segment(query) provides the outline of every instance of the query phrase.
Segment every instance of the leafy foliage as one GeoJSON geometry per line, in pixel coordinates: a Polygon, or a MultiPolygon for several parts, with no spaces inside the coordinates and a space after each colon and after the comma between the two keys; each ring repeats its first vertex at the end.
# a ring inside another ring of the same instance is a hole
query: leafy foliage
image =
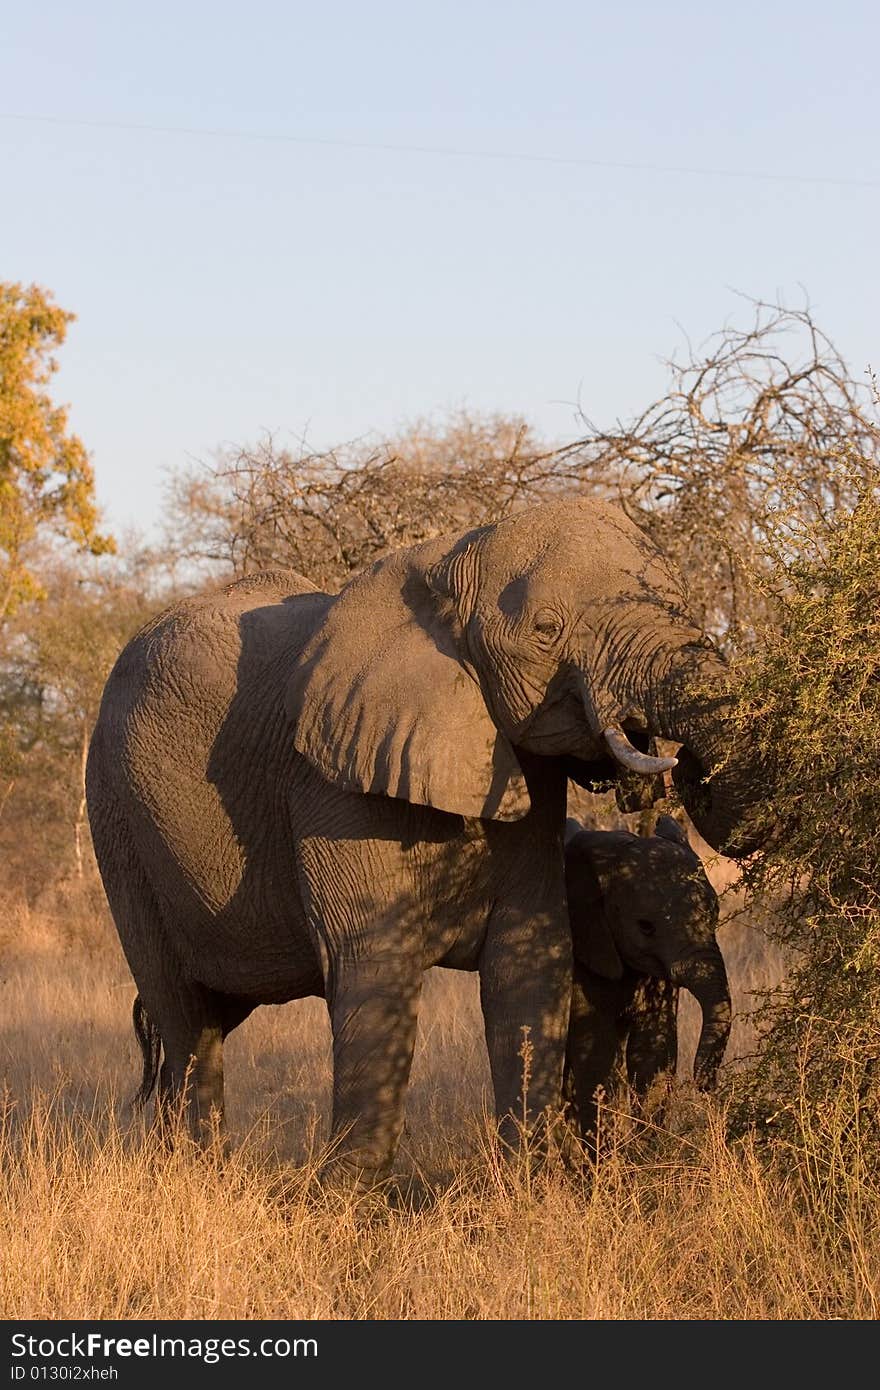
{"type": "Polygon", "coordinates": [[[107,675],[126,640],[169,595],[164,573],[148,555],[133,553],[123,562],[85,567],[43,557],[44,598],[19,610],[7,623],[0,673],[0,853],[4,861],[6,886],[15,881],[36,893],[49,877],[72,867],[82,876],[87,838],[83,781],[87,746],[107,675]]]}
{"type": "Polygon", "coordinates": [[[0,625],[19,603],[40,594],[41,586],[29,563],[29,548],[40,531],[47,527],[72,541],[78,548],[97,555],[114,549],[111,537],[99,533],[92,468],[81,440],[68,431],[66,408],[54,405],[45,389],[57,366],[51,352],[63,344],[72,315],[55,304],[49,294],[37,286],[0,282],[0,625]]]}
{"type": "Polygon", "coordinates": [[[805,1134],[805,1099],[814,1113],[824,1113],[850,1095],[854,1108],[847,1121],[856,1130],[880,1134],[880,793],[880,463],[849,452],[833,462],[846,504],[815,503],[810,517],[794,484],[783,490],[764,545],[769,568],[762,587],[776,618],[737,673],[742,726],[759,729],[761,744],[776,767],[766,852],[748,868],[748,886],[776,905],[770,927],[787,948],[792,964],[785,988],[766,1001],[762,1013],[766,1032],[757,1062],[737,1085],[741,1119],[763,1119],[794,1143],[805,1134]]]}

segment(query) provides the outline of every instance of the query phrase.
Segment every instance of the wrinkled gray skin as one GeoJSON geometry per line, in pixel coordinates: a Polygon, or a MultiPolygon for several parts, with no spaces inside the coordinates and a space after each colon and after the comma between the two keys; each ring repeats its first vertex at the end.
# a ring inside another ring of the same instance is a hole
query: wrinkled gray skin
{"type": "Polygon", "coordinates": [[[677,1007],[679,986],[689,989],[702,1009],[702,1027],[694,1063],[694,1082],[703,1089],[712,1089],[729,1037],[731,1018],[730,994],[724,962],[715,935],[718,923],[718,898],[683,830],[670,816],[659,817],[654,836],[638,836],[626,831],[586,830],[573,820],[566,822],[565,869],[574,954],[572,1005],[565,1065],[564,1093],[584,1140],[595,1137],[597,1086],[612,1094],[619,1066],[625,1063],[627,1079],[637,1094],[643,1095],[660,1072],[674,1072],[677,1062],[677,1007]]]}
{"type": "Polygon", "coordinates": [[[148,1095],[161,1039],[160,1109],[172,1104],[188,1080],[188,1120],[199,1138],[223,1106],[222,1041],[256,1006],[311,995],[326,997],[333,1031],[333,1131],[338,1169],[366,1184],[386,1172],[401,1130],[423,971],[435,965],[478,971],[497,1114],[505,1137],[516,1137],[524,1026],[533,1046],[529,1102],[533,1116],[560,1102],[572,972],[562,847],[567,777],[615,779],[602,730],[622,724],[636,741],[652,732],[685,745],[674,775],[698,827],[712,845],[735,853],[751,847],[732,838],[755,797],[756,773],[742,749],[704,786],[731,741],[723,704],[686,686],[717,679],[723,668],[681,606],[680,583],[647,537],[614,507],[570,500],[532,508],[487,527],[391,554],[330,597],[294,573],[266,573],[175,605],[148,625],[127,644],[108,679],[89,754],[86,793],[95,848],[112,913],[140,995],[135,1020],[145,1057],[144,1093],[148,1095]]]}

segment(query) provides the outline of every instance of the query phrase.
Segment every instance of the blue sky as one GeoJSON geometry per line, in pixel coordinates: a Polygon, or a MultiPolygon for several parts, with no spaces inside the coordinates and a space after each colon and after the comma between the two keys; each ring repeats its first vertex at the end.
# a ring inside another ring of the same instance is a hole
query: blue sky
{"type": "Polygon", "coordinates": [[[6,8],[0,27],[0,107],[6,116],[53,117],[54,121],[0,119],[0,278],[42,283],[75,315],[55,387],[94,460],[99,498],[113,527],[155,524],[168,471],[225,443],[245,444],[267,430],[325,445],[461,407],[522,413],[552,440],[577,435],[574,401],[601,424],[637,411],[665,389],[661,358],[748,312],[733,292],[810,304],[857,374],[880,365],[880,151],[876,75],[880,20],[877,3],[591,3],[287,3],[47,3],[6,8]],[[126,125],[260,133],[276,140],[124,129],[126,125]],[[771,173],[774,180],[668,172],[669,166],[771,173]],[[475,154],[437,154],[356,146],[437,147],[475,154]],[[542,158],[487,158],[480,151],[542,158]]]}

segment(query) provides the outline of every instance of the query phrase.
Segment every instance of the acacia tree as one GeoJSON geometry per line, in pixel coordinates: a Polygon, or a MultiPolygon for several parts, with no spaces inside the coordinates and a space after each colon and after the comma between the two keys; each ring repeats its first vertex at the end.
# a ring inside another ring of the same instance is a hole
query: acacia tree
{"type": "Polygon", "coordinates": [[[687,577],[693,606],[705,628],[731,653],[750,643],[771,616],[769,591],[754,579],[770,571],[766,542],[782,509],[808,523],[855,502],[852,471],[846,464],[853,451],[864,460],[880,460],[880,418],[869,382],[859,383],[829,336],[818,327],[808,307],[793,309],[752,301],[750,322],[727,325],[699,349],[688,344],[684,359],[669,361],[670,383],[666,394],[630,421],[605,430],[591,424],[581,444],[583,468],[615,478],[619,502],[672,556],[687,577]]]}
{"type": "Polygon", "coordinates": [[[860,1198],[863,1182],[875,1180],[880,1152],[880,780],[880,462],[851,450],[840,463],[849,499],[804,518],[797,489],[784,496],[766,543],[767,569],[761,581],[771,594],[776,619],[735,672],[739,719],[751,738],[758,734],[768,764],[775,767],[764,854],[746,866],[746,886],[775,900],[771,931],[787,947],[792,964],[787,981],[766,999],[760,1016],[765,1030],[757,1063],[733,1081],[739,1119],[807,1154],[814,1179],[845,1215],[860,1198]]]}
{"type": "Polygon", "coordinates": [[[790,310],[757,302],[745,327],[731,324],[680,362],[672,362],[670,390],[633,420],[607,431],[591,427],[583,443],[586,460],[604,462],[625,508],[660,541],[684,572],[703,626],[732,658],[732,684],[744,737],[759,740],[769,770],[764,852],[744,868],[750,912],[784,950],[787,978],[766,995],[755,1019],[761,1030],[757,1053],[732,1081],[736,1121],[807,1153],[809,1172],[845,1215],[858,1200],[869,1167],[876,1169],[880,1112],[880,787],[880,639],[877,619],[880,590],[880,401],[867,373],[862,384],[807,309],[790,310]]]}
{"type": "Polygon", "coordinates": [[[42,532],[50,531],[72,542],[77,548],[95,555],[113,550],[113,540],[99,531],[93,472],[83,442],[68,429],[67,408],[53,404],[46,388],[58,365],[52,353],[62,345],[74,315],[56,305],[48,292],[35,285],[0,282],[0,629],[20,602],[39,596],[43,589],[32,566],[32,548],[42,532]]]}
{"type": "Polygon", "coordinates": [[[492,522],[507,511],[547,497],[580,494],[614,497],[670,554],[688,579],[692,606],[704,627],[730,653],[751,642],[768,615],[766,592],[751,577],[766,568],[764,544],[783,496],[796,492],[802,517],[852,501],[851,480],[840,462],[851,448],[865,459],[880,458],[880,419],[867,382],[860,385],[828,335],[818,327],[809,311],[755,302],[745,325],[729,324],[699,349],[689,345],[684,359],[670,361],[667,393],[631,420],[603,429],[586,420],[583,437],[555,447],[539,439],[522,418],[459,413],[436,425],[418,423],[389,440],[368,439],[325,450],[279,448],[272,438],[219,455],[214,463],[178,475],[171,486],[169,545],[184,557],[200,560],[211,574],[239,574],[274,566],[296,568],[322,586],[334,588],[385,552],[441,533],[492,522]]]}
{"type": "Polygon", "coordinates": [[[497,415],[483,416],[461,412],[436,425],[417,423],[392,439],[358,441],[327,450],[277,448],[272,438],[220,456],[214,465],[180,474],[171,487],[168,543],[189,557],[202,560],[213,574],[241,574],[272,567],[297,569],[323,588],[336,589],[352,575],[390,551],[443,534],[490,523],[519,505],[568,493],[601,490],[599,470],[580,467],[575,475],[569,469],[570,448],[553,448],[540,441],[522,418],[497,415]]]}

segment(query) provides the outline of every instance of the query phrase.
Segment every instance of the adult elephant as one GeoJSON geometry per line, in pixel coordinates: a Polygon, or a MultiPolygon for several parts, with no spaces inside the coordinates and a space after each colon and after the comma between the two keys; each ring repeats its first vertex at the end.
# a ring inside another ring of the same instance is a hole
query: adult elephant
{"type": "Polygon", "coordinates": [[[668,765],[634,748],[654,733],[684,745],[674,773],[685,802],[707,841],[734,854],[750,847],[736,833],[756,796],[755,768],[743,749],[732,748],[725,705],[707,693],[723,667],[683,608],[679,581],[647,536],[613,506],[569,499],[534,507],[488,526],[390,554],[330,597],[291,572],[259,575],[173,606],[129,641],[108,679],[88,757],[87,797],[94,844],[111,909],[139,992],[135,1020],[145,1057],[144,1095],[149,1093],[161,1039],[160,1103],[167,1106],[187,1084],[190,1124],[198,1136],[212,1110],[222,1111],[222,1039],[258,1005],[318,994],[327,999],[333,1034],[333,1134],[337,1164],[366,1184],[386,1170],[399,1139],[423,971],[434,964],[478,971],[496,1108],[505,1136],[517,1134],[523,1029],[528,1027],[532,1051],[529,1103],[534,1116],[560,1101],[572,971],[562,847],[568,774],[588,783],[625,769],[649,776],[668,765]]]}
{"type": "Polygon", "coordinates": [[[680,825],[670,816],[659,816],[653,836],[639,836],[626,831],[586,830],[574,819],[566,823],[565,870],[574,955],[572,1005],[565,1065],[564,1093],[584,1139],[595,1138],[598,1086],[610,1094],[622,1069],[635,1093],[643,1096],[660,1072],[675,1072],[677,1061],[677,1006],[680,986],[692,992],[702,1010],[702,1025],[694,1062],[694,1081],[702,1089],[712,1089],[728,1041],[731,1023],[730,993],[724,961],[716,939],[719,911],[718,897],[680,825]]]}

